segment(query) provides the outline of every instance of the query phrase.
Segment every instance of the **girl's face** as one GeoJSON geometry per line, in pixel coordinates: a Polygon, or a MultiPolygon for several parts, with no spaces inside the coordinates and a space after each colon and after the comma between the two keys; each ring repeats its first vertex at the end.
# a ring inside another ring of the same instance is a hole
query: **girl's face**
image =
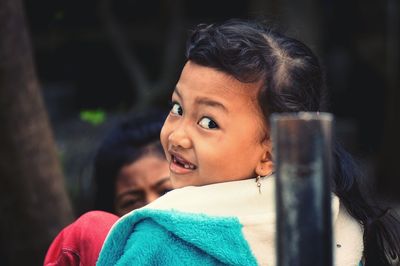
{"type": "Polygon", "coordinates": [[[172,108],[161,131],[161,140],[169,165],[170,175],[173,186],[177,188],[192,185],[205,185],[215,183],[245,179],[270,173],[272,167],[269,142],[265,138],[266,127],[257,101],[259,83],[243,83],[226,74],[208,67],[201,66],[189,61],[184,67],[172,96],[172,108]]]}

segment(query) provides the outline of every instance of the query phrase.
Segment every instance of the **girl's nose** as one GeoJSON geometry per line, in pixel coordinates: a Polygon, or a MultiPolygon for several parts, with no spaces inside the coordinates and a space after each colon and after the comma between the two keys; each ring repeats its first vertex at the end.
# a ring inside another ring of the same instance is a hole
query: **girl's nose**
{"type": "Polygon", "coordinates": [[[182,149],[187,149],[191,148],[192,144],[192,142],[183,125],[180,125],[180,126],[174,129],[170,134],[168,138],[170,145],[177,147],[184,148],[182,149]]]}

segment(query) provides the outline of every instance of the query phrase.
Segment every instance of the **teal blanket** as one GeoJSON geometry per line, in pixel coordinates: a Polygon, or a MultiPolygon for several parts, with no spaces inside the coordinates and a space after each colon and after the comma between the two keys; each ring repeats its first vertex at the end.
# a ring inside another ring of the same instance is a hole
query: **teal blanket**
{"type": "Polygon", "coordinates": [[[163,210],[141,209],[122,218],[113,228],[106,240],[99,257],[97,265],[211,265],[258,265],[247,242],[244,238],[242,232],[242,226],[236,217],[218,217],[206,215],[163,210]]]}

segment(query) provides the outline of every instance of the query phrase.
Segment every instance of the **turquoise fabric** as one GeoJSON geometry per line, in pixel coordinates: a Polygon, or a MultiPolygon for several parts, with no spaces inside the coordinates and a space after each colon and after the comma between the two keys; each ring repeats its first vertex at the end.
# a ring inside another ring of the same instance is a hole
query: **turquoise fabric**
{"type": "Polygon", "coordinates": [[[103,266],[116,265],[258,265],[247,242],[244,238],[242,232],[242,226],[236,217],[218,217],[174,211],[166,211],[150,209],[142,209],[131,213],[114,226],[107,239],[101,251],[97,265],[103,266]]]}

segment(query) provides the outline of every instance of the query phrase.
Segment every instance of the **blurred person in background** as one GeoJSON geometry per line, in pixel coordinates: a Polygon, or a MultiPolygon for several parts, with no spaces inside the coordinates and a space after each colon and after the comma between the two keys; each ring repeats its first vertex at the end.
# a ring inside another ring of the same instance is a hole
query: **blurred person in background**
{"type": "Polygon", "coordinates": [[[131,211],[142,207],[153,201],[172,189],[172,185],[169,176],[169,166],[160,142],[160,132],[167,114],[157,111],[137,115],[130,117],[118,125],[105,137],[96,154],[94,162],[94,180],[95,184],[94,209],[99,210],[89,212],[79,218],[73,223],[62,230],[55,239],[48,250],[45,260],[44,265],[92,265],[97,259],[100,249],[109,230],[119,217],[131,211]],[[83,238],[90,239],[90,241],[79,241],[83,238]]]}
{"type": "Polygon", "coordinates": [[[172,187],[169,177],[169,166],[164,154],[159,138],[161,129],[167,114],[157,111],[149,113],[136,115],[127,119],[121,123],[108,134],[98,149],[94,162],[94,180],[95,184],[94,209],[113,213],[119,217],[135,209],[140,208],[148,204],[172,189],[172,187]]]}

